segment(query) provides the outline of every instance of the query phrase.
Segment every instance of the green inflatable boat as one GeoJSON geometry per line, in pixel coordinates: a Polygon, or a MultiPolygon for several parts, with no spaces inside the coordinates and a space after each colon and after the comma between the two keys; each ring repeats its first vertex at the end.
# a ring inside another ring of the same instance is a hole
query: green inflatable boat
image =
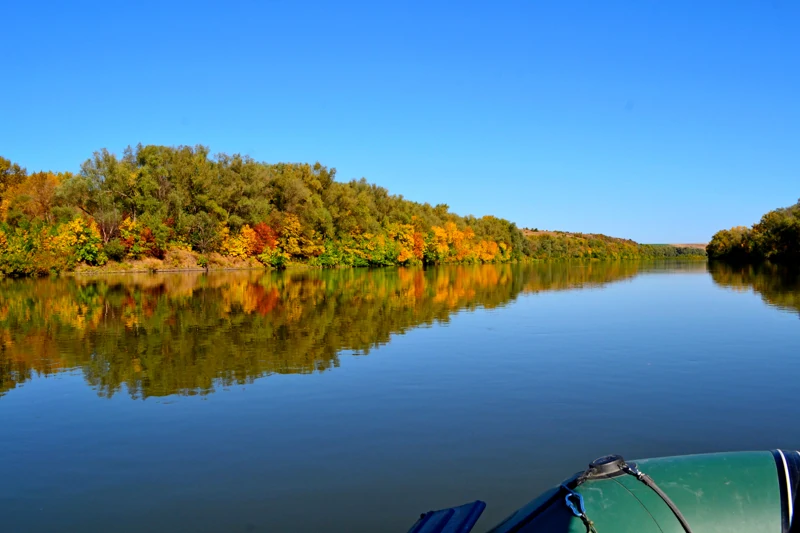
{"type": "MultiPolygon", "coordinates": [[[[591,463],[587,469],[574,475],[529,503],[492,529],[491,533],[800,533],[800,517],[794,517],[800,502],[800,455],[797,451],[775,450],[770,452],[741,452],[673,457],[628,461],[617,455],[602,457],[591,463]]],[[[462,506],[423,514],[408,533],[466,533],[471,531],[486,505],[481,500],[462,506]]]]}

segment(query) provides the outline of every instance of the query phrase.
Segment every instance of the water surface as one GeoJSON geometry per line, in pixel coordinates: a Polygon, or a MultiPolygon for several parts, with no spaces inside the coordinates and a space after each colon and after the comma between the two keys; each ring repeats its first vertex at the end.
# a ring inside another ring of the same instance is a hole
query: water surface
{"type": "Polygon", "coordinates": [[[141,275],[0,281],[0,506],[4,531],[59,532],[96,531],[406,531],[420,512],[482,498],[490,504],[477,530],[483,530],[596,456],[614,452],[630,457],[799,446],[795,387],[800,380],[800,277],[776,268],[708,268],[704,263],[642,264],[634,262],[327,271],[141,275]]]}

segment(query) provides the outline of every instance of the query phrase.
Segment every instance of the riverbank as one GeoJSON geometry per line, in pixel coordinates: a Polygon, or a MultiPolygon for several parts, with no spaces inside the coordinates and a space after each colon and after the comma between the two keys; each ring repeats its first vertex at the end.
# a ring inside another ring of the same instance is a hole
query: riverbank
{"type": "Polygon", "coordinates": [[[270,250],[257,254],[243,241],[235,245],[220,245],[218,250],[201,252],[186,245],[166,245],[160,248],[146,248],[132,246],[128,252],[110,243],[103,244],[95,224],[89,220],[87,229],[80,218],[64,226],[64,231],[54,237],[43,231],[36,233],[14,232],[11,239],[0,241],[0,276],[11,277],[47,276],[61,273],[90,274],[285,269],[342,268],[361,267],[412,266],[451,264],[553,262],[593,262],[631,260],[679,260],[702,261],[706,259],[704,251],[693,247],[639,244],[633,241],[606,236],[555,232],[529,232],[522,246],[526,253],[515,253],[512,248],[498,247],[498,253],[493,255],[460,254],[460,241],[424,242],[423,259],[396,255],[397,250],[383,242],[383,247],[373,247],[370,240],[353,249],[333,242],[326,243],[318,255],[310,257],[292,255],[285,251],[291,245],[278,243],[270,250]]]}
{"type": "MultiPolygon", "coordinates": [[[[59,273],[61,275],[79,275],[131,274],[152,273],[207,272],[242,271],[253,270],[278,270],[252,259],[242,260],[213,254],[209,259],[207,268],[196,264],[185,263],[176,265],[167,261],[150,258],[120,262],[110,261],[102,266],[96,266],[81,264],[73,270],[59,273]]],[[[574,264],[633,263],[656,263],[660,262],[679,263],[689,263],[706,262],[706,257],[687,256],[685,257],[663,258],[607,259],[585,258],[569,259],[561,258],[539,259],[527,259],[509,262],[504,264],[543,264],[547,263],[560,264],[574,264]]],[[[325,267],[298,262],[291,262],[284,266],[281,270],[301,270],[367,268],[388,268],[386,267],[351,267],[347,266],[325,267]]],[[[404,265],[393,265],[395,269],[404,265]]]]}
{"type": "Polygon", "coordinates": [[[123,273],[169,272],[215,271],[236,270],[263,270],[267,268],[264,264],[252,257],[240,258],[225,256],[217,253],[203,254],[181,249],[173,249],[168,252],[163,259],[148,257],[136,260],[130,259],[122,261],[109,261],[102,265],[90,265],[82,263],[69,273],[74,274],[100,274],[123,273]]]}

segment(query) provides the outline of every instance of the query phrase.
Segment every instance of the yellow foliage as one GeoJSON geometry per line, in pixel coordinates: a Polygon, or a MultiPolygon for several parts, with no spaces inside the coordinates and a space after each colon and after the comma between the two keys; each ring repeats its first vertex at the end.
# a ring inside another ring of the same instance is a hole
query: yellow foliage
{"type": "Polygon", "coordinates": [[[120,234],[123,240],[127,240],[132,238],[138,235],[138,226],[136,222],[127,216],[120,224],[119,228],[120,234]]]}
{"type": "Polygon", "coordinates": [[[126,217],[120,225],[120,231],[125,231],[134,232],[138,227],[137,222],[129,217],[126,217]]]}
{"type": "Polygon", "coordinates": [[[436,253],[442,256],[446,256],[449,252],[448,237],[447,231],[443,228],[436,226],[432,226],[432,230],[434,234],[435,242],[436,253]]]}
{"type": "Polygon", "coordinates": [[[493,241],[484,241],[479,242],[478,249],[478,255],[480,260],[484,262],[489,262],[494,261],[499,251],[499,248],[497,243],[493,241]]]}
{"type": "Polygon", "coordinates": [[[304,233],[302,225],[298,217],[293,214],[285,214],[282,222],[279,241],[279,247],[286,256],[310,257],[319,255],[324,251],[324,247],[320,242],[320,235],[315,231],[311,231],[309,237],[308,233],[304,233]]]}
{"type": "Polygon", "coordinates": [[[91,219],[85,220],[78,218],[61,225],[56,236],[52,239],[43,231],[41,247],[45,250],[55,250],[64,255],[91,264],[104,264],[107,259],[101,248],[102,241],[99,229],[95,221],[91,219]]]}
{"type": "Polygon", "coordinates": [[[399,252],[396,261],[404,265],[410,261],[415,263],[419,260],[414,252],[415,248],[415,233],[414,226],[410,224],[393,224],[388,228],[389,232],[389,237],[397,243],[399,252]]]}
{"type": "Polygon", "coordinates": [[[85,241],[85,235],[83,235],[83,230],[84,228],[81,219],[77,218],[60,226],[54,243],[57,248],[63,252],[68,252],[79,244],[79,241],[82,237],[85,241]]]}
{"type": "Polygon", "coordinates": [[[405,248],[401,248],[400,254],[398,255],[397,260],[398,263],[404,263],[411,259],[415,257],[412,251],[409,251],[409,250],[405,248]]]}
{"type": "Polygon", "coordinates": [[[223,243],[230,238],[230,228],[225,225],[220,225],[218,229],[218,232],[220,240],[223,243]]]}
{"type": "Polygon", "coordinates": [[[445,231],[447,235],[448,242],[456,246],[463,240],[464,236],[463,232],[458,229],[455,223],[450,221],[445,224],[445,231]]]}
{"type": "Polygon", "coordinates": [[[302,231],[302,227],[299,218],[293,214],[286,214],[284,218],[281,230],[281,234],[280,243],[282,251],[290,256],[300,256],[302,252],[300,245],[300,240],[302,231]]]}
{"type": "Polygon", "coordinates": [[[244,241],[247,251],[247,255],[251,256],[255,254],[258,248],[258,240],[256,232],[248,225],[244,225],[240,231],[240,238],[244,241]]]}
{"type": "Polygon", "coordinates": [[[233,236],[230,235],[230,229],[226,226],[222,227],[219,232],[221,240],[221,249],[222,255],[244,259],[254,254],[257,244],[255,231],[245,224],[237,235],[233,236]]]}

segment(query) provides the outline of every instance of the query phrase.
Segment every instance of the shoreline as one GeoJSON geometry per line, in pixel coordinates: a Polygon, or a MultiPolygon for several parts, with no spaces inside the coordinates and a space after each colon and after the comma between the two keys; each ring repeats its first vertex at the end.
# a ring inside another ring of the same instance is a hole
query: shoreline
{"type": "Polygon", "coordinates": [[[225,267],[221,268],[212,268],[208,269],[202,268],[187,268],[143,269],[139,268],[111,270],[100,268],[90,270],[85,269],[61,272],[60,275],[72,275],[76,276],[114,274],[148,274],[173,273],[202,272],[200,273],[234,271],[242,271],[273,270],[266,267],[225,267]]]}
{"type": "MultiPolygon", "coordinates": [[[[403,264],[364,266],[345,265],[325,266],[294,261],[289,262],[279,269],[261,262],[252,256],[247,258],[224,256],[216,252],[204,256],[192,251],[178,248],[168,251],[163,259],[149,257],[119,261],[109,261],[101,266],[82,263],[77,265],[74,269],[50,272],[50,276],[64,276],[78,277],[131,274],[199,273],[246,271],[268,271],[287,270],[291,271],[314,270],[333,270],[357,268],[374,268],[399,267],[425,268],[448,265],[518,264],[557,263],[592,264],[616,262],[638,262],[651,263],[672,262],[687,263],[708,262],[707,256],[690,255],[667,257],[631,257],[603,258],[529,257],[508,261],[480,263],[463,262],[404,265],[403,264]],[[203,267],[198,263],[202,260],[206,261],[203,267]]],[[[0,279],[13,279],[17,276],[5,276],[0,274],[0,279]]],[[[46,273],[42,276],[21,276],[18,278],[37,277],[47,277],[46,273]]]]}
{"type": "MultiPolygon", "coordinates": [[[[243,264],[207,267],[177,267],[158,268],[154,266],[147,267],[139,264],[122,263],[130,267],[122,267],[119,262],[112,265],[108,263],[102,267],[82,265],[75,270],[60,272],[56,275],[79,276],[85,276],[115,274],[151,274],[174,273],[189,273],[193,272],[204,273],[243,271],[281,271],[262,264],[243,264]]],[[[530,259],[526,261],[516,261],[501,263],[445,263],[433,265],[416,265],[416,268],[426,268],[444,266],[460,266],[496,264],[543,263],[565,263],[588,264],[622,262],[708,262],[705,257],[695,257],[662,258],[654,258],[650,257],[636,258],[603,259],[589,258],[574,258],[530,259]]],[[[339,266],[328,268],[300,263],[291,263],[283,269],[288,271],[309,270],[336,270],[358,268],[409,268],[409,265],[391,265],[371,267],[339,266]]]]}

